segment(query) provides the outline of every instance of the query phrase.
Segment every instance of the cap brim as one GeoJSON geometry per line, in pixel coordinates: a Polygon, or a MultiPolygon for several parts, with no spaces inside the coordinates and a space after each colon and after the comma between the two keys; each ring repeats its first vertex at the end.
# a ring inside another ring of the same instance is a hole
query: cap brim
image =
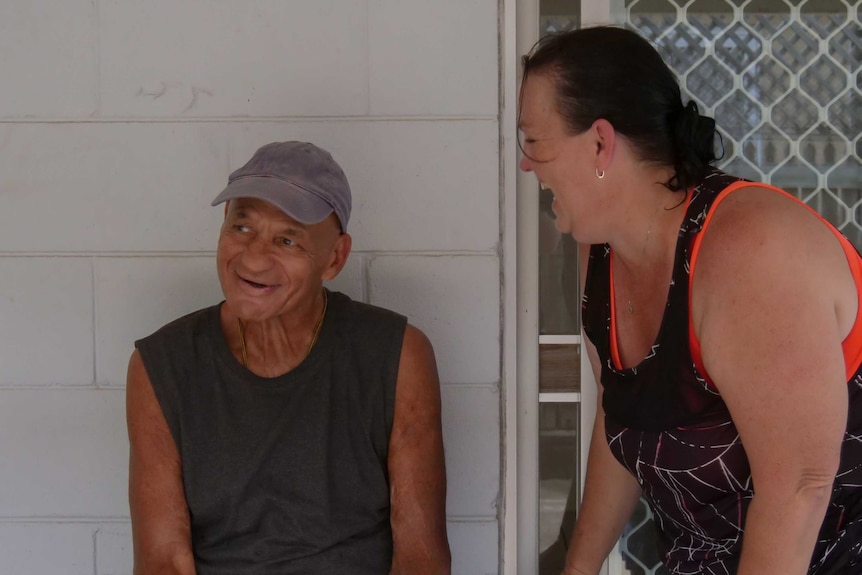
{"type": "Polygon", "coordinates": [[[328,203],[317,196],[283,180],[271,177],[247,176],[236,179],[230,183],[213,201],[211,205],[215,206],[229,200],[244,198],[254,198],[263,200],[275,206],[292,218],[301,223],[309,225],[321,222],[335,210],[328,203]]]}

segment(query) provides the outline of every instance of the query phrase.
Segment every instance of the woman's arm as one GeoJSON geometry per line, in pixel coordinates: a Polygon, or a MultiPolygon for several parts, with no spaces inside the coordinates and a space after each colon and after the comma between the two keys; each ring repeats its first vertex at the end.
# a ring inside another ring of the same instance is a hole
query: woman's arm
{"type": "MultiPolygon", "coordinates": [[[[595,347],[583,335],[581,344],[586,351],[598,388],[596,416],[590,443],[584,492],[570,546],[567,554],[564,575],[591,575],[596,574],[619,538],[623,528],[632,513],[641,493],[640,487],[635,479],[614,457],[607,443],[604,425],[605,414],[602,405],[602,387],[600,383],[600,363],[595,347]]],[[[580,289],[583,294],[590,245],[579,245],[580,289]]]]}
{"type": "Polygon", "coordinates": [[[613,456],[608,446],[604,429],[604,412],[601,405],[601,386],[599,386],[597,410],[590,447],[583,498],[569,549],[567,553],[564,575],[595,575],[615,545],[641,494],[640,487],[635,479],[613,456]]]}
{"type": "Polygon", "coordinates": [[[755,494],[746,518],[739,575],[802,575],[807,572],[837,470],[847,414],[847,385],[841,344],[856,316],[856,290],[843,253],[833,233],[803,207],[774,192],[762,189],[748,189],[731,194],[718,208],[705,235],[694,278],[692,297],[692,320],[701,345],[704,365],[727,405],[749,459],[755,494]]]}

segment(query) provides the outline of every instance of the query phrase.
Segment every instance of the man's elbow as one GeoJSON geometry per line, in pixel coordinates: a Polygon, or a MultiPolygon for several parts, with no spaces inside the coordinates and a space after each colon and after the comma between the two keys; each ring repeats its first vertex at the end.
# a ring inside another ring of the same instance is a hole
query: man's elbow
{"type": "Polygon", "coordinates": [[[195,575],[196,572],[193,553],[189,548],[176,548],[168,552],[158,553],[135,552],[133,575],[195,575]]]}
{"type": "Polygon", "coordinates": [[[451,557],[448,545],[436,550],[424,553],[397,555],[393,561],[392,568],[389,575],[451,575],[451,557]]]}

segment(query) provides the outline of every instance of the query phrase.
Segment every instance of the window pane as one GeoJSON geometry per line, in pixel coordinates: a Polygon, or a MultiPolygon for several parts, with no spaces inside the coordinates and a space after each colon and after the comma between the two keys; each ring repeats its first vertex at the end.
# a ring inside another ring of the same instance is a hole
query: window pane
{"type": "Polygon", "coordinates": [[[541,344],[539,354],[539,364],[540,374],[539,389],[540,393],[551,392],[580,392],[580,345],[574,344],[541,344]]]}
{"type": "Polygon", "coordinates": [[[539,192],[540,211],[539,240],[539,286],[540,334],[568,334],[575,335],[580,332],[579,315],[580,311],[578,273],[577,244],[569,234],[561,234],[557,231],[551,205],[553,198],[551,191],[543,190],[539,192]]]}
{"type": "Polygon", "coordinates": [[[539,468],[539,521],[540,575],[559,575],[563,567],[566,549],[571,536],[577,509],[578,494],[578,479],[580,403],[541,403],[540,407],[539,468]]]}
{"type": "Polygon", "coordinates": [[[628,523],[624,529],[620,542],[620,550],[623,559],[624,573],[634,575],[666,575],[668,572],[662,561],[659,545],[658,537],[652,515],[645,500],[641,499],[628,523]]]}
{"type": "MultiPolygon", "coordinates": [[[[551,402],[539,404],[539,550],[539,575],[559,575],[563,568],[566,550],[573,531],[579,496],[580,403],[551,402]]],[[[572,238],[557,231],[551,206],[554,197],[548,189],[536,193],[540,205],[539,240],[539,330],[541,335],[576,335],[580,333],[579,313],[577,245],[572,238]]],[[[544,344],[540,346],[539,387],[541,392],[580,392],[580,344],[544,344]]],[[[540,0],[540,35],[579,27],[581,1],[561,0],[540,0]]]]}
{"type": "Polygon", "coordinates": [[[577,0],[540,0],[540,35],[544,35],[555,32],[578,28],[580,27],[581,2],[577,0]]]}

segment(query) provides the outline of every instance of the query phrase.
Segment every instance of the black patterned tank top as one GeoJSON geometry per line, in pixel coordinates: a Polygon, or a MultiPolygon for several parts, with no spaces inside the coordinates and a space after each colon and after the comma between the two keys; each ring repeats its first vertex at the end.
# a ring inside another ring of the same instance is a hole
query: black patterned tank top
{"type": "MultiPolygon", "coordinates": [[[[689,318],[689,273],[693,264],[691,251],[718,194],[740,180],[716,170],[688,194],[686,212],[679,233],[668,299],[657,338],[647,356],[634,368],[622,369],[614,359],[611,303],[610,246],[600,244],[591,246],[582,309],[583,327],[600,358],[607,441],[614,456],[635,476],[654,515],[668,569],[675,574],[735,574],[741,552],[746,513],[754,492],[748,459],[724,401],[700,368],[697,349],[693,354],[689,318]]],[[[849,411],[839,470],[808,574],[827,575],[862,573],[862,371],[859,358],[861,345],[849,350],[845,340],[845,358],[848,363],[849,411]]],[[[841,237],[858,285],[862,285],[862,261],[847,240],[841,237]]],[[[858,319],[852,335],[858,336],[862,323],[858,319]]]]}

